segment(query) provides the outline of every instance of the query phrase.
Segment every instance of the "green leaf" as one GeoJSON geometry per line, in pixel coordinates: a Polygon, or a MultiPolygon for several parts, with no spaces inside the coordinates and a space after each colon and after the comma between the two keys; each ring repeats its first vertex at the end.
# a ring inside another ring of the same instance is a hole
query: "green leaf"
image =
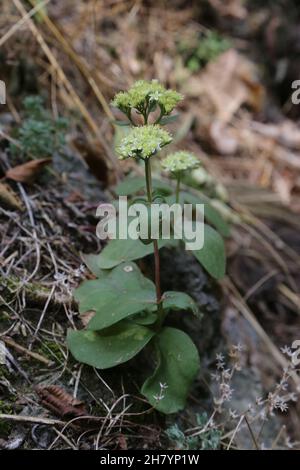
{"type": "Polygon", "coordinates": [[[203,249],[191,251],[196,258],[201,264],[208,272],[211,276],[217,279],[221,279],[225,275],[226,263],[226,259],[224,242],[220,234],[211,227],[205,224],[204,227],[204,244],[202,248],[203,249]]]}
{"type": "Polygon", "coordinates": [[[139,353],[151,339],[155,333],[146,327],[129,322],[123,321],[112,327],[100,332],[88,331],[79,331],[69,330],[67,336],[67,341],[69,349],[76,360],[97,368],[104,369],[116,366],[129,360],[139,353]]]}
{"type": "Polygon", "coordinates": [[[219,233],[227,238],[230,234],[230,228],[228,224],[224,219],[220,213],[220,212],[215,209],[209,202],[209,198],[203,195],[196,196],[187,192],[182,192],[181,195],[184,200],[184,202],[192,204],[204,204],[204,215],[207,221],[211,223],[219,232],[219,233]]]}
{"type": "MultiPolygon", "coordinates": [[[[135,194],[141,190],[146,191],[145,181],[145,177],[127,177],[113,189],[117,196],[127,196],[135,194]]],[[[173,192],[173,188],[168,184],[164,182],[154,178],[152,181],[152,190],[159,190],[161,194],[168,195],[173,192]]]]}
{"type": "Polygon", "coordinates": [[[147,310],[151,311],[156,310],[156,297],[154,284],[148,279],[143,276],[136,265],[132,263],[123,263],[109,273],[105,278],[94,280],[84,281],[75,292],[75,298],[79,303],[81,313],[91,310],[96,312],[88,325],[88,330],[100,330],[108,327],[122,320],[127,317],[142,311],[147,310]]]}
{"type": "Polygon", "coordinates": [[[110,269],[125,261],[132,261],[136,259],[142,258],[152,253],[153,253],[153,244],[148,245],[144,245],[140,240],[133,240],[129,238],[125,240],[119,240],[117,239],[109,241],[108,243],[98,256],[98,266],[102,269],[110,269]]]}
{"type": "Polygon", "coordinates": [[[163,294],[163,307],[165,311],[165,309],[176,310],[181,310],[185,311],[190,309],[194,315],[201,318],[202,316],[199,311],[198,307],[194,300],[188,295],[182,292],[168,291],[163,294]]]}
{"type": "Polygon", "coordinates": [[[101,269],[98,264],[98,259],[99,255],[97,254],[85,254],[81,253],[81,257],[86,265],[89,269],[97,278],[101,278],[107,276],[109,273],[109,271],[101,269]]]}
{"type": "MultiPolygon", "coordinates": [[[[111,240],[101,252],[98,256],[97,266],[101,269],[110,269],[125,261],[131,261],[142,258],[148,255],[153,253],[154,249],[153,247],[153,243],[147,244],[142,243],[139,239],[137,240],[128,239],[123,240],[117,239],[111,240]]],[[[158,243],[159,248],[169,245],[173,245],[175,241],[169,240],[159,240],[158,243]]]]}
{"type": "Polygon", "coordinates": [[[166,327],[156,336],[156,342],[158,350],[158,362],[157,367],[152,376],[147,379],[143,385],[141,390],[142,394],[146,396],[151,405],[160,411],[167,414],[176,412],[184,408],[190,387],[197,375],[199,370],[200,364],[198,352],[194,344],[186,333],[174,328],[166,327]],[[168,388],[161,388],[165,386],[168,388]]]}

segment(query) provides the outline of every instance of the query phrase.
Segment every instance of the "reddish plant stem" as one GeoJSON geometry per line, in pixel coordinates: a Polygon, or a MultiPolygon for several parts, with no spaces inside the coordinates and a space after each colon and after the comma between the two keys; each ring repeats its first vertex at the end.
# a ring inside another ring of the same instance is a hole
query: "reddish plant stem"
{"type": "Polygon", "coordinates": [[[155,269],[155,279],[156,293],[157,303],[160,304],[161,302],[161,297],[160,276],[160,261],[158,245],[157,239],[153,241],[154,249],[155,269]]]}

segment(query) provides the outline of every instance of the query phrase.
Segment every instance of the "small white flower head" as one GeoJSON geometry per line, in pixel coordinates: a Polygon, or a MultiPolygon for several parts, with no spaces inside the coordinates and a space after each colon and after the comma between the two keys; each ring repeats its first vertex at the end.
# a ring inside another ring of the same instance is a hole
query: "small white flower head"
{"type": "Polygon", "coordinates": [[[158,402],[164,399],[165,398],[164,391],[165,390],[169,387],[168,386],[166,383],[161,383],[160,381],[160,390],[159,394],[155,395],[153,395],[154,400],[158,402]]]}
{"type": "Polygon", "coordinates": [[[126,92],[117,93],[111,105],[118,108],[123,112],[128,115],[132,109],[134,109],[141,113],[154,111],[157,106],[160,108],[162,115],[166,115],[170,114],[177,104],[177,103],[183,99],[182,95],[173,90],[167,90],[156,80],[149,81],[139,80],[126,92]]]}
{"type": "Polygon", "coordinates": [[[231,370],[229,369],[224,369],[222,372],[223,381],[224,380],[230,380],[231,376],[231,370]]]}
{"type": "Polygon", "coordinates": [[[116,149],[120,159],[123,160],[131,157],[143,159],[149,158],[158,152],[163,147],[172,141],[171,135],[158,125],[146,125],[148,126],[134,127],[127,136],[123,138],[120,144],[116,149]]]}
{"type": "Polygon", "coordinates": [[[276,409],[278,409],[282,412],[286,412],[288,409],[288,404],[286,402],[284,397],[282,397],[278,396],[277,398],[276,396],[274,407],[276,409]]]}
{"type": "Polygon", "coordinates": [[[220,382],[221,378],[221,375],[218,373],[211,373],[211,378],[217,382],[220,382]]]}
{"type": "Polygon", "coordinates": [[[245,348],[239,341],[237,345],[234,345],[232,346],[234,350],[235,350],[239,352],[241,352],[245,350],[245,348]]]}
{"type": "Polygon", "coordinates": [[[164,400],[164,395],[160,395],[162,394],[158,395],[153,395],[154,400],[158,402],[162,400],[163,398],[164,400]]]}
{"type": "Polygon", "coordinates": [[[224,361],[225,358],[223,354],[221,353],[217,353],[216,356],[216,360],[220,361],[224,361]]]}
{"type": "Polygon", "coordinates": [[[280,408],[281,411],[284,412],[288,411],[288,404],[286,403],[282,403],[279,408],[280,408]]]}
{"type": "Polygon", "coordinates": [[[224,360],[225,358],[223,354],[221,353],[217,353],[216,356],[216,361],[217,369],[223,369],[225,368],[225,364],[224,360]]]}
{"type": "Polygon", "coordinates": [[[198,158],[193,154],[187,151],[179,151],[169,155],[162,161],[162,165],[164,169],[176,175],[181,173],[181,172],[194,169],[200,166],[200,162],[198,158]]]}
{"type": "Polygon", "coordinates": [[[160,388],[163,389],[167,389],[168,387],[169,386],[165,383],[161,383],[160,381],[160,388]]]}

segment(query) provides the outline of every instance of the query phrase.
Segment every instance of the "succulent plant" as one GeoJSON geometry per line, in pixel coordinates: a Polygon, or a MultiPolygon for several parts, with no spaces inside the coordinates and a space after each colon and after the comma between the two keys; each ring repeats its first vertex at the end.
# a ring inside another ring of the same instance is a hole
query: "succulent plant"
{"type": "Polygon", "coordinates": [[[145,159],[149,158],[161,150],[166,145],[172,141],[172,138],[168,132],[163,129],[158,125],[146,125],[148,126],[134,127],[127,136],[123,138],[120,144],[117,148],[117,150],[120,159],[124,159],[132,157],[137,158],[145,159]]]}

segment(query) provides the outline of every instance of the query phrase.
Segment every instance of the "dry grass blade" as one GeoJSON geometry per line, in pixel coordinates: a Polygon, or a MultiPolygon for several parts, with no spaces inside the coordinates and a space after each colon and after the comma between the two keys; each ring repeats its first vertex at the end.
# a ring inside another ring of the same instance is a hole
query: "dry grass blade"
{"type": "Polygon", "coordinates": [[[20,353],[44,364],[48,367],[52,366],[54,363],[50,360],[41,355],[41,354],[31,351],[15,342],[14,340],[6,336],[1,336],[1,339],[9,346],[13,348],[20,353]]]}
{"type": "Polygon", "coordinates": [[[0,414],[0,420],[11,421],[22,423],[35,424],[56,425],[62,426],[65,424],[63,421],[47,418],[31,416],[14,415],[8,414],[0,414]]]}

